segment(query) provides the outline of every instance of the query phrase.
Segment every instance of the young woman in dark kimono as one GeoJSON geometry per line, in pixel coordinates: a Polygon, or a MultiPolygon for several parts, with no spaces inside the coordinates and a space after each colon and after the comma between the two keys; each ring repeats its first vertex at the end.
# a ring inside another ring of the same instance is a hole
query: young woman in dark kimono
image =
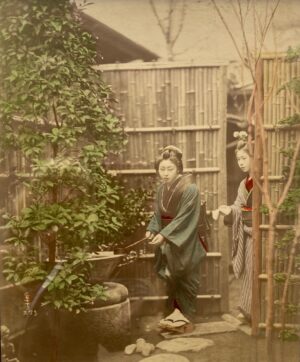
{"type": "Polygon", "coordinates": [[[181,332],[194,329],[192,323],[196,310],[196,301],[200,280],[199,272],[200,260],[205,256],[206,252],[200,240],[198,231],[200,208],[200,198],[198,188],[191,180],[191,175],[183,175],[182,154],[180,150],[172,145],[164,148],[156,163],[156,169],[162,181],[157,191],[155,212],[147,228],[146,237],[151,239],[150,244],[156,246],[155,259],[155,266],[157,273],[167,282],[168,300],[169,308],[175,311],[160,322],[160,327],[181,332]]]}
{"type": "Polygon", "coordinates": [[[239,139],[236,150],[236,156],[239,167],[247,175],[241,182],[239,186],[236,199],[232,206],[222,205],[219,207],[219,211],[225,215],[224,220],[226,223],[226,218],[232,220],[232,234],[233,238],[232,243],[232,262],[234,274],[236,278],[241,278],[242,282],[240,297],[239,309],[241,313],[239,316],[240,319],[244,319],[249,322],[251,321],[252,293],[252,270],[253,266],[252,259],[252,196],[253,180],[249,173],[250,171],[250,158],[247,141],[247,134],[242,132],[244,137],[238,135],[239,139]]]}

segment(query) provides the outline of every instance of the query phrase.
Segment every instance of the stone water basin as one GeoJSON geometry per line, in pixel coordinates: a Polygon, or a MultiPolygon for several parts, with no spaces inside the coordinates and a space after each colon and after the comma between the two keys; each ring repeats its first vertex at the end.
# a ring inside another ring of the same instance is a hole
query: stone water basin
{"type": "Polygon", "coordinates": [[[90,253],[88,260],[92,265],[91,275],[91,279],[95,282],[99,282],[106,281],[110,280],[119,264],[121,263],[125,255],[126,254],[115,254],[112,252],[100,252],[96,253],[90,253]]]}

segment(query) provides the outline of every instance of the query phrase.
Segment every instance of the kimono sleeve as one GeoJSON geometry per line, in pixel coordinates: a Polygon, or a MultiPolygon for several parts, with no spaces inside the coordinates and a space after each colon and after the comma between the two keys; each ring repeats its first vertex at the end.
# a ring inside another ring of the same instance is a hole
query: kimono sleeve
{"type": "Polygon", "coordinates": [[[231,207],[232,209],[241,208],[245,202],[245,195],[244,197],[245,189],[245,180],[242,180],[239,186],[236,199],[235,200],[233,205],[231,205],[231,207]]]}
{"type": "Polygon", "coordinates": [[[195,236],[198,232],[199,219],[200,211],[200,198],[198,190],[196,184],[190,184],[184,192],[181,199],[176,216],[169,224],[160,231],[161,235],[170,242],[178,247],[182,246],[191,239],[194,240],[195,236]]]}
{"type": "Polygon", "coordinates": [[[156,234],[160,231],[162,227],[161,222],[161,216],[159,211],[158,202],[158,196],[159,190],[158,190],[155,202],[155,208],[154,213],[148,225],[147,230],[151,232],[152,233],[156,234]]]}

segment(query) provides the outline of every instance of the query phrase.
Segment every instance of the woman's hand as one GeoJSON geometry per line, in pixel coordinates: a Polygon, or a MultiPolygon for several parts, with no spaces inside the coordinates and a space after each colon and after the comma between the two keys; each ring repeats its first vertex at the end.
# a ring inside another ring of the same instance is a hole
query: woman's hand
{"type": "Polygon", "coordinates": [[[164,238],[161,234],[157,234],[152,240],[152,241],[149,242],[150,245],[154,245],[158,246],[162,244],[163,243],[165,239],[164,238]]]}
{"type": "Polygon", "coordinates": [[[150,239],[148,240],[152,240],[154,236],[154,235],[151,231],[147,230],[145,234],[145,238],[150,239]]]}
{"type": "Polygon", "coordinates": [[[220,207],[218,208],[221,213],[225,215],[229,215],[232,211],[231,207],[226,205],[220,205],[222,206],[218,206],[220,207]]]}

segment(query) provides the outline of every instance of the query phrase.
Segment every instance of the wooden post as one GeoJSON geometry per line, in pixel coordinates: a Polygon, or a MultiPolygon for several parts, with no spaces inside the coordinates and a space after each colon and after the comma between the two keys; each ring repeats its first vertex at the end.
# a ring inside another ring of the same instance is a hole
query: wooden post
{"type": "MultiPolygon", "coordinates": [[[[226,76],[226,68],[221,66],[219,70],[220,74],[220,101],[219,105],[220,109],[219,120],[219,124],[223,126],[219,132],[219,144],[218,155],[219,165],[224,165],[220,168],[220,172],[218,175],[218,181],[219,203],[227,200],[227,196],[226,157],[226,109],[227,99],[226,92],[224,88],[226,76]]],[[[219,238],[223,238],[219,242],[219,247],[222,255],[219,272],[220,284],[220,289],[222,297],[221,300],[221,310],[224,312],[229,310],[229,289],[228,285],[229,267],[228,232],[224,224],[219,221],[219,238]]]]}
{"type": "MultiPolygon", "coordinates": [[[[252,294],[252,335],[258,335],[259,331],[260,313],[260,284],[259,277],[261,266],[261,235],[260,226],[261,220],[260,215],[261,193],[257,185],[254,182],[253,193],[253,227],[252,231],[253,245],[253,271],[252,294]]],[[[255,144],[253,160],[253,173],[254,179],[259,180],[262,174],[262,144],[260,128],[257,122],[257,117],[263,118],[263,111],[262,107],[263,97],[263,64],[261,59],[257,64],[256,73],[256,93],[254,101],[256,114],[255,121],[255,144]]]]}

